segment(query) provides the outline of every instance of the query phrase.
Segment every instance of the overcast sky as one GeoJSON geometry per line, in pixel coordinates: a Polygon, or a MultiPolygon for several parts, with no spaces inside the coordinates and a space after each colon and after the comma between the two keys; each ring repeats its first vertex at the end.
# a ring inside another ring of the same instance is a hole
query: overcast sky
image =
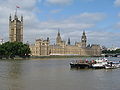
{"type": "Polygon", "coordinates": [[[0,38],[2,38],[6,41],[8,41],[9,29],[9,24],[8,19],[9,21],[9,15],[11,14],[13,18],[15,12],[16,6],[19,6],[18,12],[17,14],[19,18],[22,14],[24,17],[24,42],[29,41],[30,43],[34,43],[36,39],[41,38],[45,39],[50,36],[51,43],[55,43],[56,35],[58,31],[58,28],[60,28],[61,35],[63,40],[67,40],[70,36],[72,44],[76,41],[80,41],[83,30],[85,29],[89,45],[90,44],[97,44],[104,45],[108,47],[117,46],[115,47],[120,47],[120,0],[0,0],[0,38]]]}

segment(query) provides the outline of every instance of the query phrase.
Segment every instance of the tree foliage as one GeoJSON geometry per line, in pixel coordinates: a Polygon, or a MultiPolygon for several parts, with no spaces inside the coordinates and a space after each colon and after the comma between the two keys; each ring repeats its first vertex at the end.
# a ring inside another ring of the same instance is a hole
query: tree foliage
{"type": "Polygon", "coordinates": [[[7,43],[2,43],[4,44],[0,45],[0,56],[1,60],[3,58],[12,58],[12,59],[16,56],[18,56],[24,58],[29,57],[29,56],[31,52],[29,46],[26,44],[21,43],[23,42],[5,42],[7,43]]]}

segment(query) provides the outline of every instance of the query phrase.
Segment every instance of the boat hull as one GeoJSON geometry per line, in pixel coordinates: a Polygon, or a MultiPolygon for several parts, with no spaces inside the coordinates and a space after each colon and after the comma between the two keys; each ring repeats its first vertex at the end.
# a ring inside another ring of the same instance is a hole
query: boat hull
{"type": "Polygon", "coordinates": [[[75,68],[86,69],[90,68],[90,65],[88,64],[81,63],[77,64],[74,64],[70,63],[71,68],[75,68]]]}
{"type": "Polygon", "coordinates": [[[91,67],[94,69],[105,69],[105,66],[98,66],[96,67],[91,67]]]}

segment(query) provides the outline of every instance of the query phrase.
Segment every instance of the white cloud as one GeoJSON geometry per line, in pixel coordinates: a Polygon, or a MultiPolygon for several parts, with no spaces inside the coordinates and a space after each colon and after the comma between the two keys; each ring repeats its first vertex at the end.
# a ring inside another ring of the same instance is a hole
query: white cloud
{"type": "Polygon", "coordinates": [[[84,19],[86,18],[87,19],[91,19],[95,21],[99,21],[103,19],[104,19],[105,15],[104,13],[84,13],[79,16],[84,19]]]}
{"type": "Polygon", "coordinates": [[[73,19],[78,20],[82,22],[97,22],[105,19],[106,15],[103,13],[91,13],[85,12],[83,13],[79,14],[81,15],[72,16],[71,19],[75,18],[73,19]]]}
{"type": "Polygon", "coordinates": [[[120,0],[115,0],[114,2],[115,6],[120,6],[120,0]]]}
{"type": "Polygon", "coordinates": [[[45,3],[56,5],[67,5],[71,4],[74,0],[46,0],[45,3]]]}

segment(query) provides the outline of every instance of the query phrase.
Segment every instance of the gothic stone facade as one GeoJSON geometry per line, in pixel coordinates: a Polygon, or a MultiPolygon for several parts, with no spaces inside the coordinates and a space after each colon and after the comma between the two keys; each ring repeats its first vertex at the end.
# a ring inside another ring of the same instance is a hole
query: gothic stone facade
{"type": "Polygon", "coordinates": [[[33,56],[44,56],[49,55],[49,40],[47,40],[37,39],[35,44],[30,46],[31,52],[33,56]]]}
{"type": "Polygon", "coordinates": [[[86,45],[87,39],[84,31],[81,39],[81,42],[76,42],[75,45],[70,45],[70,39],[68,39],[68,43],[67,45],[65,41],[62,41],[62,39],[60,35],[60,32],[58,32],[56,40],[56,44],[54,45],[50,45],[50,42],[48,37],[47,40],[44,40],[40,39],[36,40],[35,44],[34,45],[30,45],[31,53],[33,56],[41,56],[56,55],[73,55],[88,56],[100,56],[101,54],[101,49],[99,45],[90,45],[88,46],[86,45]]]}
{"type": "Polygon", "coordinates": [[[20,21],[15,13],[14,19],[13,21],[11,16],[10,14],[9,21],[9,41],[12,42],[23,42],[23,16],[21,16],[21,20],[20,21]]]}

